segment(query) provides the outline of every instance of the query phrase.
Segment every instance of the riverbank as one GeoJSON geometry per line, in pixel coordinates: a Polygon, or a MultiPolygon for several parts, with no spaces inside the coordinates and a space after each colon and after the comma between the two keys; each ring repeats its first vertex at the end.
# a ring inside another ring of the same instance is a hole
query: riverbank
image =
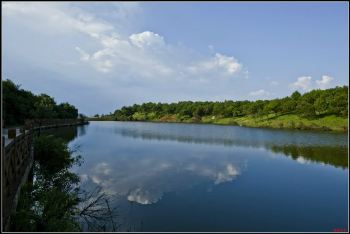
{"type": "Polygon", "coordinates": [[[331,131],[344,132],[348,131],[348,119],[332,115],[319,118],[311,119],[303,118],[297,115],[288,114],[286,115],[274,116],[270,116],[256,117],[250,116],[231,118],[222,118],[214,119],[207,117],[202,118],[201,122],[208,123],[227,125],[235,125],[251,127],[264,127],[268,128],[289,129],[308,130],[312,130],[331,131]]]}
{"type": "MultiPolygon", "coordinates": [[[[348,118],[339,117],[334,115],[330,115],[312,119],[304,118],[294,114],[276,115],[268,115],[256,117],[252,116],[236,117],[232,117],[228,118],[213,116],[204,116],[200,118],[185,118],[181,116],[175,114],[173,115],[164,115],[157,118],[135,118],[130,121],[162,122],[177,123],[190,123],[207,124],[230,125],[250,127],[263,128],[288,129],[306,130],[329,131],[340,132],[344,132],[348,131],[348,118]]],[[[93,121],[102,121],[109,120],[107,121],[116,120],[111,118],[99,119],[94,118],[93,121]]]]}

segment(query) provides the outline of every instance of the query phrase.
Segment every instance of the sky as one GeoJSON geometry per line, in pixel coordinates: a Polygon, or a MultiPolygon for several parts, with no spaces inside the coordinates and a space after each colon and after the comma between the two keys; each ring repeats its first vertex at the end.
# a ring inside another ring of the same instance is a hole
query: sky
{"type": "Polygon", "coordinates": [[[68,102],[76,106],[80,112],[88,115],[105,114],[127,105],[155,102],[246,100],[271,99],[289,96],[295,89],[302,93],[315,89],[324,89],[348,84],[349,70],[349,6],[347,2],[200,2],[17,2],[2,2],[2,79],[10,79],[23,88],[36,94],[45,93],[53,97],[57,103],[68,102]]]}

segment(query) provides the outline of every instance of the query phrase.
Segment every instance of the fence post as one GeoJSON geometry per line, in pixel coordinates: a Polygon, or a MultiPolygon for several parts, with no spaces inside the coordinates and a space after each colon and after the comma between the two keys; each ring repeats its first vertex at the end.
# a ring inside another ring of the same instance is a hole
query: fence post
{"type": "MultiPolygon", "coordinates": [[[[1,198],[3,202],[4,202],[7,195],[6,183],[5,174],[5,138],[6,137],[2,136],[2,140],[1,145],[2,143],[1,162],[1,180],[2,192],[2,196],[1,198]]],[[[4,230],[5,230],[5,226],[4,219],[5,218],[3,212],[2,215],[1,219],[3,220],[1,229],[4,230]]]]}
{"type": "Polygon", "coordinates": [[[12,129],[8,129],[8,138],[10,139],[14,139],[16,136],[16,129],[14,128],[10,128],[12,129]]]}

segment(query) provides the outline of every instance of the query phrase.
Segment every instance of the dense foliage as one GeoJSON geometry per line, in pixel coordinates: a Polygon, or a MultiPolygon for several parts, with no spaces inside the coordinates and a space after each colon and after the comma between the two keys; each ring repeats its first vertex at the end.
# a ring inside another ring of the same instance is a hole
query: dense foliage
{"type": "Polygon", "coordinates": [[[35,179],[32,184],[28,183],[22,188],[16,212],[11,219],[11,227],[12,231],[30,231],[34,232],[41,231],[47,232],[58,231],[80,231],[80,228],[74,217],[78,213],[77,206],[80,201],[78,194],[79,190],[78,184],[79,182],[79,177],[68,170],[74,164],[79,164],[81,160],[80,156],[73,157],[71,152],[65,142],[59,138],[55,138],[52,136],[42,136],[35,139],[34,152],[34,165],[33,172],[35,179]]]}
{"type": "Polygon", "coordinates": [[[71,104],[67,103],[56,104],[55,99],[45,94],[35,95],[31,92],[23,89],[20,89],[20,85],[16,85],[10,80],[6,80],[2,82],[3,102],[3,114],[4,124],[7,126],[16,125],[20,125],[24,123],[25,119],[47,119],[60,118],[64,119],[77,118],[78,114],[78,110],[71,104]]]}
{"type": "Polygon", "coordinates": [[[112,205],[114,201],[112,197],[103,192],[101,187],[97,185],[94,189],[84,190],[81,186],[79,176],[70,170],[73,165],[80,165],[82,161],[82,156],[74,154],[78,149],[72,150],[68,147],[69,138],[71,140],[71,134],[66,135],[68,128],[66,128],[62,136],[63,138],[47,134],[37,137],[34,144],[34,154],[33,179],[22,187],[16,211],[11,218],[11,231],[51,232],[96,231],[104,231],[108,228],[113,231],[116,231],[118,227],[116,207],[112,205]]]}
{"type": "Polygon", "coordinates": [[[114,112],[114,116],[116,120],[149,120],[173,118],[178,121],[182,121],[187,119],[198,120],[205,116],[211,116],[214,118],[222,118],[248,116],[281,115],[288,114],[295,114],[302,117],[310,119],[328,115],[334,115],[342,117],[348,116],[348,85],[341,87],[337,87],[325,90],[313,90],[302,95],[297,91],[285,98],[269,100],[245,101],[231,101],[227,100],[223,102],[200,102],[184,101],[170,104],[164,103],[144,103],[140,105],[136,104],[132,106],[126,106],[114,112]]]}

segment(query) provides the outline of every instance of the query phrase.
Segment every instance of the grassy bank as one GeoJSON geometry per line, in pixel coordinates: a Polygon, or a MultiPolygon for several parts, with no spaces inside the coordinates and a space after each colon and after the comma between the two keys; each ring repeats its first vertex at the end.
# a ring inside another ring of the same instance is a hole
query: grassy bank
{"type": "Polygon", "coordinates": [[[228,124],[244,126],[253,127],[283,128],[289,129],[312,130],[338,131],[348,131],[348,119],[332,115],[314,119],[303,118],[299,116],[291,114],[287,114],[289,115],[274,116],[254,117],[250,116],[231,118],[223,118],[213,119],[209,117],[202,118],[202,122],[208,123],[221,124],[228,124]]]}
{"type": "MultiPolygon", "coordinates": [[[[195,117],[183,116],[178,114],[157,116],[153,113],[143,114],[139,113],[135,113],[131,121],[161,122],[180,123],[196,123],[207,124],[230,125],[253,127],[273,128],[278,129],[288,129],[311,130],[329,131],[346,132],[348,129],[348,119],[334,115],[330,115],[316,118],[304,118],[294,114],[277,115],[273,114],[262,116],[257,116],[231,117],[227,118],[218,116],[211,116],[195,117]]],[[[88,119],[94,121],[111,121],[115,120],[115,116],[111,115],[103,118],[94,118],[88,119]]]]}
{"type": "Polygon", "coordinates": [[[134,120],[139,121],[164,122],[196,123],[218,124],[221,125],[235,125],[251,127],[262,127],[271,128],[288,129],[311,130],[334,131],[344,132],[348,130],[348,120],[349,119],[332,115],[312,119],[304,118],[294,114],[288,114],[284,115],[268,115],[257,117],[252,116],[236,117],[232,117],[228,118],[213,116],[204,116],[200,118],[190,118],[178,115],[166,115],[156,118],[148,118],[147,115],[143,116],[134,116],[140,118],[134,118],[134,120]]]}

